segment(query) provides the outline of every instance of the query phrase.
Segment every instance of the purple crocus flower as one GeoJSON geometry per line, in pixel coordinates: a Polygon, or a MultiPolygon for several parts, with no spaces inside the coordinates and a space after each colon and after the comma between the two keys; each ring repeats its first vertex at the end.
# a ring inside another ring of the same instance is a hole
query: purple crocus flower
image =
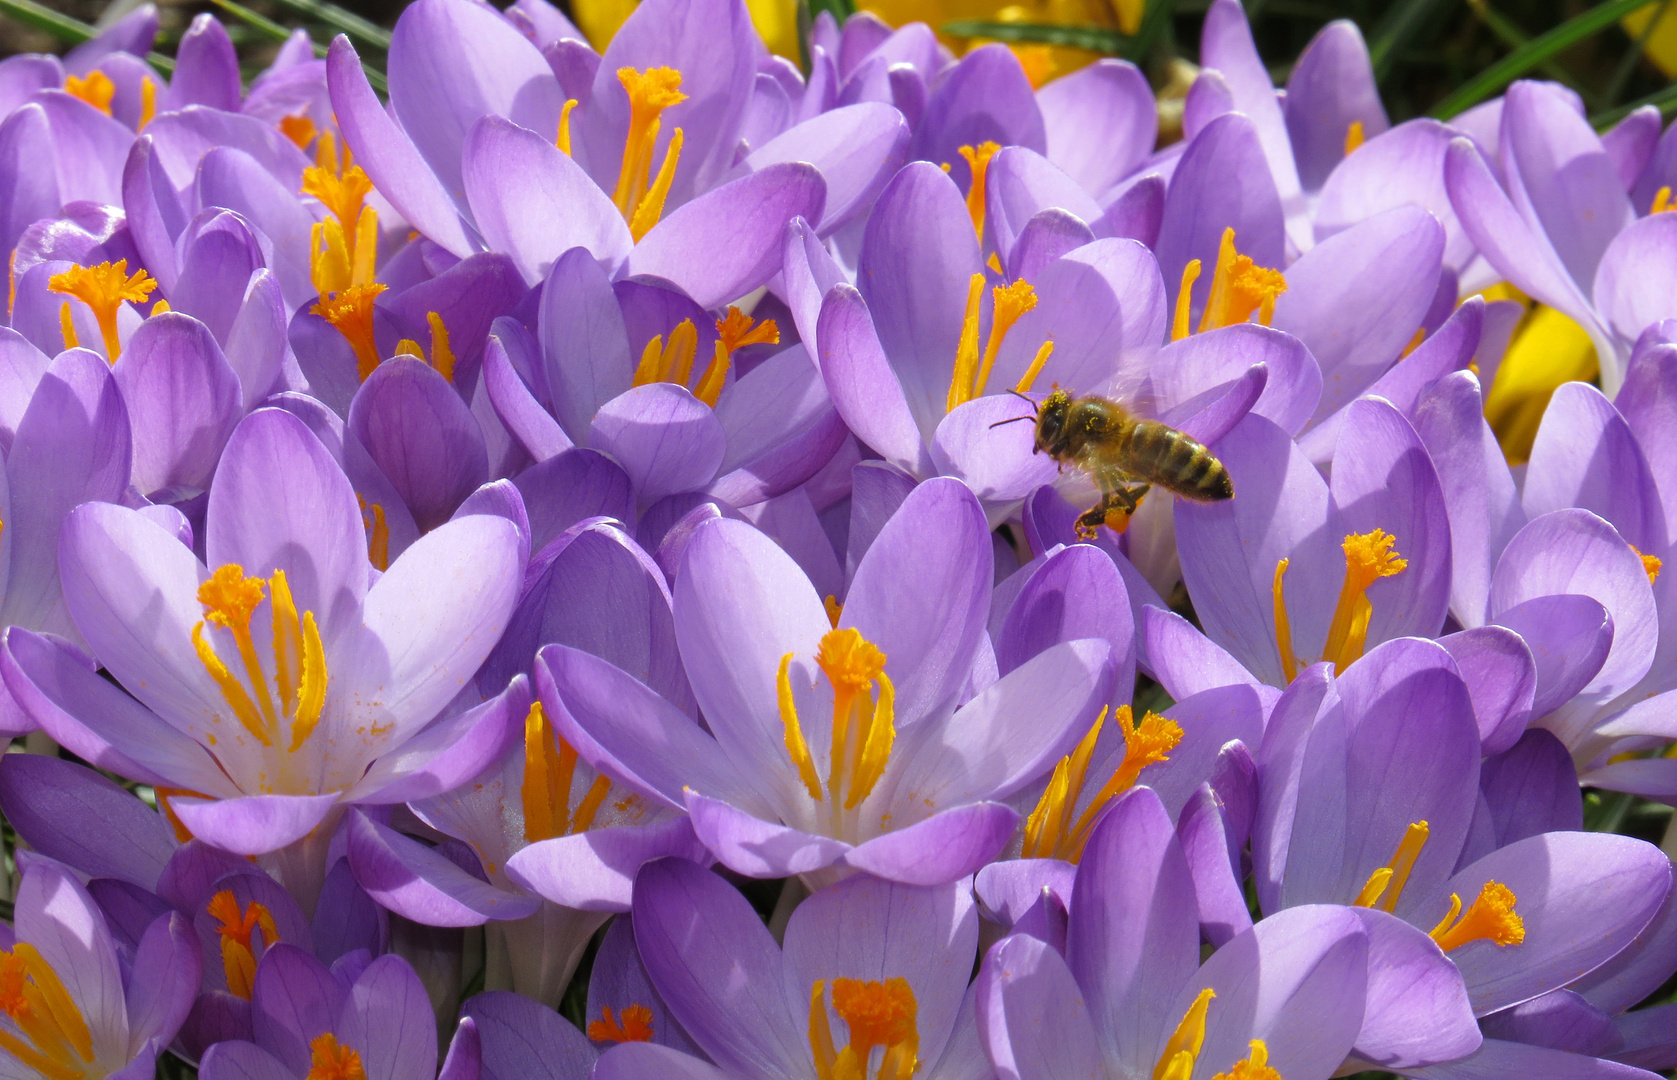
{"type": "Polygon", "coordinates": [[[7,684],[28,713],[83,758],[169,790],[170,806],[192,834],[230,851],[253,855],[286,850],[275,869],[309,909],[318,893],[334,808],[348,801],[397,802],[450,789],[501,755],[511,728],[503,699],[441,714],[488,653],[515,601],[521,561],[517,528],[503,517],[474,515],[449,524],[418,542],[382,576],[371,571],[363,522],[348,482],[319,441],[294,416],[265,408],[240,423],[223,456],[208,498],[206,545],[213,572],[172,534],[139,512],[104,503],[84,504],[66,521],[59,552],[70,614],[108,671],[138,694],[136,702],[96,675],[83,657],[47,638],[14,626],[5,648],[7,684]]]}
{"type": "Polygon", "coordinates": [[[129,962],[122,964],[100,908],[76,879],[48,860],[37,860],[25,867],[16,900],[13,927],[0,929],[0,1012],[6,1016],[0,1041],[0,1062],[12,1076],[96,1075],[131,1080],[154,1076],[158,1057],[174,1038],[190,1008],[198,985],[202,952],[188,922],[178,914],[162,914],[148,926],[129,962]]]}
{"type": "Polygon", "coordinates": [[[484,1080],[589,1080],[599,1053],[584,1035],[552,1009],[520,994],[503,991],[490,991],[473,996],[462,1005],[462,1034],[470,1027],[480,1045],[480,1077],[484,1080]]]}
{"type": "Polygon", "coordinates": [[[1622,177],[1612,154],[1582,116],[1572,93],[1556,85],[1521,81],[1509,87],[1500,115],[1496,172],[1471,139],[1452,142],[1445,161],[1445,176],[1451,200],[1469,236],[1500,275],[1534,298],[1566,314],[1587,330],[1600,362],[1603,389],[1612,397],[1623,383],[1629,347],[1649,324],[1677,313],[1637,284],[1650,271],[1646,260],[1660,258],[1660,239],[1671,226],[1657,214],[1639,220],[1626,191],[1635,180],[1622,177]]]}
{"type": "Polygon", "coordinates": [[[1617,955],[1655,917],[1670,887],[1671,863],[1656,847],[1628,837],[1576,832],[1576,802],[1569,820],[1544,807],[1566,805],[1569,783],[1525,784],[1535,764],[1546,762],[1541,739],[1512,748],[1513,760],[1481,768],[1476,704],[1450,653],[1439,643],[1401,638],[1379,646],[1334,678],[1325,664],[1304,671],[1276,704],[1257,761],[1261,785],[1252,843],[1257,893],[1264,912],[1326,902],[1379,909],[1425,930],[1461,971],[1475,1015],[1492,1014],[1562,987],[1617,955]]]}
{"type": "Polygon", "coordinates": [[[760,878],[799,874],[819,883],[860,869],[891,880],[937,884],[969,874],[995,856],[1013,830],[1018,815],[998,802],[1048,769],[1110,698],[1110,647],[1103,641],[1063,642],[997,680],[984,628],[991,590],[991,543],[977,499],[955,480],[937,479],[915,489],[862,555],[843,608],[829,614],[801,569],[769,539],[743,523],[715,519],[698,527],[687,542],[675,583],[675,636],[709,735],[677,708],[616,667],[563,645],[543,650],[536,678],[553,680],[559,730],[591,764],[655,802],[690,812],[700,840],[729,868],[760,878]]]}
{"type": "Polygon", "coordinates": [[[865,207],[902,156],[908,133],[896,111],[876,104],[820,115],[770,140],[735,165],[761,49],[743,2],[672,0],[637,9],[617,32],[603,58],[579,42],[559,41],[550,61],[499,14],[458,0],[426,0],[405,10],[392,41],[391,99],[400,128],[381,110],[346,40],[335,41],[328,65],[334,107],[350,144],[380,192],[424,235],[462,259],[483,247],[512,254],[530,285],[544,278],[553,259],[578,244],[589,248],[612,275],[651,274],[674,282],[708,308],[735,300],[772,277],[781,226],[794,215],[827,220],[834,226],[865,207]],[[568,206],[561,216],[549,212],[556,198],[568,206]]]}
{"type": "Polygon", "coordinates": [[[714,1065],[653,1041],[626,1041],[602,1055],[593,1075],[604,1080],[655,1075],[703,1080],[773,1076],[810,1080],[842,1070],[882,1069],[885,1076],[923,1075],[941,1080],[991,1076],[977,1037],[967,981],[977,949],[978,921],[967,881],[930,888],[907,887],[860,875],[816,893],[792,911],[781,949],[745,899],[722,879],[685,860],[665,859],[647,865],[635,881],[634,934],[647,973],[669,1012],[714,1065]]]}
{"type": "Polygon", "coordinates": [[[1423,1062],[1456,1056],[1479,1043],[1458,977],[1441,955],[1392,918],[1364,921],[1342,907],[1310,905],[1269,917],[1231,939],[1202,963],[1194,876],[1163,807],[1149,789],[1139,787],[1123,797],[1094,830],[1072,888],[1061,953],[1055,942],[1015,932],[989,951],[977,982],[978,1023],[998,1076],[1022,1078],[1072,1075],[1106,1077],[1330,1077],[1352,1053],[1396,1063],[1406,1057],[1423,1062]]]}
{"type": "Polygon", "coordinates": [[[327,1077],[363,1077],[374,1080],[476,1080],[480,1075],[480,1046],[474,1026],[466,1020],[455,1033],[439,1074],[436,1021],[423,985],[407,962],[392,954],[369,962],[365,954],[350,954],[329,968],[298,948],[280,944],[268,950],[255,972],[253,1007],[265,1021],[256,1027],[256,1041],[230,1040],[212,1046],[201,1061],[200,1074],[213,1080],[303,1080],[327,1077]]]}

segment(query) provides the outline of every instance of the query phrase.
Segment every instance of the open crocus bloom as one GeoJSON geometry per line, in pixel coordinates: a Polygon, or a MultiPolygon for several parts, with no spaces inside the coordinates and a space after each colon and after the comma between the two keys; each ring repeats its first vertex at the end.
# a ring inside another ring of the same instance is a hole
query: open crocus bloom
{"type": "Polygon", "coordinates": [[[914,1075],[943,1080],[986,1076],[967,979],[977,946],[978,920],[967,881],[920,889],[858,876],[817,893],[792,912],[781,950],[743,897],[718,877],[682,860],[666,859],[647,864],[635,881],[634,936],[651,982],[667,1009],[714,1066],[647,1039],[626,1041],[602,1056],[594,1076],[614,1080],[659,1076],[696,1080],[738,1080],[766,1076],[808,1080],[863,1076],[902,1080],[914,1075]]]}
{"type": "Polygon", "coordinates": [[[540,657],[556,687],[558,728],[587,761],[647,797],[690,812],[699,838],[725,865],[756,877],[804,876],[818,882],[858,870],[909,883],[940,884],[973,872],[1000,851],[1018,820],[1015,811],[997,802],[1048,770],[1098,713],[1111,688],[1110,646],[1098,639],[1059,643],[998,680],[985,647],[993,558],[983,515],[972,492],[954,480],[936,479],[914,490],[863,555],[842,611],[826,609],[801,569],[767,537],[743,523],[717,519],[700,526],[687,543],[675,588],[675,634],[709,733],[635,679],[581,651],[551,645],[540,657]]]}
{"type": "Polygon", "coordinates": [[[126,977],[103,912],[73,876],[51,861],[37,860],[24,873],[15,904],[15,928],[0,929],[0,1039],[0,1068],[11,1077],[137,1080],[154,1075],[158,1057],[173,1040],[192,1005],[200,975],[201,952],[189,922],[177,913],[162,914],[145,929],[126,977]]]}
{"type": "MultiPolygon", "coordinates": [[[[205,546],[214,569],[143,513],[107,503],[83,504],[68,520],[59,547],[71,615],[107,669],[139,698],[130,698],[94,674],[83,658],[46,638],[13,628],[6,653],[8,685],[35,719],[84,758],[162,788],[170,810],[192,834],[242,855],[274,852],[310,835],[340,801],[396,802],[451,789],[500,755],[509,727],[501,699],[430,723],[457,696],[498,637],[515,600],[521,565],[517,529],[504,517],[472,516],[450,523],[417,542],[380,577],[369,566],[363,520],[347,480],[318,440],[289,413],[264,408],[243,422],[230,441],[210,492],[205,546]]],[[[315,834],[319,849],[279,874],[309,908],[324,868],[327,828],[315,834]]]]}

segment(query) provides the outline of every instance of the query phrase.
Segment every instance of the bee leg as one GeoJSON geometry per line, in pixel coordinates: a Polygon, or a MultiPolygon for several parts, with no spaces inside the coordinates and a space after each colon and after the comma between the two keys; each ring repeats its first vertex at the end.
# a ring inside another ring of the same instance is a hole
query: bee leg
{"type": "Polygon", "coordinates": [[[1100,506],[1096,508],[1104,511],[1101,522],[1118,534],[1125,532],[1130,521],[1139,506],[1141,500],[1151,488],[1148,483],[1133,483],[1120,486],[1106,493],[1100,506]]]}

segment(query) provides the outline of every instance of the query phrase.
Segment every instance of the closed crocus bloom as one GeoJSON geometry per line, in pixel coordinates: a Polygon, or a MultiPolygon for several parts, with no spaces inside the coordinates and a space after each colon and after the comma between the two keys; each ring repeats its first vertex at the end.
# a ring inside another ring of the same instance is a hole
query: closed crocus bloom
{"type": "Polygon", "coordinates": [[[859,876],[818,892],[792,912],[781,949],[742,896],[719,878],[684,860],[666,859],[648,865],[636,879],[634,913],[635,941],[653,988],[708,1062],[649,1039],[624,1041],[601,1056],[594,1075],[615,1080],[654,1075],[710,1080],[770,1075],[808,1080],[837,1076],[904,1078],[916,1074],[943,1080],[986,1076],[967,980],[976,951],[978,922],[967,881],[930,888],[907,887],[859,876]]]}
{"type": "Polygon", "coordinates": [[[984,628],[992,578],[990,540],[975,496],[955,480],[939,479],[917,487],[866,551],[842,608],[826,608],[798,566],[767,537],[741,522],[711,520],[687,541],[675,586],[675,630],[685,668],[710,732],[626,673],[575,649],[552,645],[540,658],[556,688],[559,730],[587,761],[644,796],[690,813],[700,840],[729,868],[760,878],[798,874],[817,884],[860,870],[895,881],[937,884],[969,874],[1001,851],[1018,817],[999,801],[1050,769],[1111,693],[1110,646],[1103,640],[1058,643],[998,680],[986,670],[984,628]]]}
{"type": "Polygon", "coordinates": [[[154,1075],[158,1057],[174,1038],[195,998],[200,972],[201,949],[187,921],[179,914],[163,914],[147,926],[129,964],[121,963],[102,911],[75,878],[50,861],[38,861],[25,871],[17,894],[13,927],[3,929],[0,969],[0,1061],[12,1076],[55,1080],[68,1076],[133,1080],[154,1075]]]}
{"type": "Polygon", "coordinates": [[[164,788],[169,807],[192,834],[233,852],[254,855],[289,849],[275,869],[310,910],[323,875],[334,806],[368,797],[389,803],[449,789],[499,756],[510,728],[500,699],[432,721],[455,698],[497,638],[515,599],[521,560],[517,528],[503,517],[471,516],[431,533],[380,576],[368,564],[366,532],[350,486],[320,442],[289,413],[261,409],[240,425],[221,461],[209,498],[205,541],[213,571],[176,537],[137,512],[102,502],[81,506],[61,538],[60,564],[69,569],[71,613],[108,670],[139,693],[139,702],[119,693],[74,655],[46,638],[13,628],[8,657],[13,693],[28,695],[26,710],[84,757],[164,788]]]}

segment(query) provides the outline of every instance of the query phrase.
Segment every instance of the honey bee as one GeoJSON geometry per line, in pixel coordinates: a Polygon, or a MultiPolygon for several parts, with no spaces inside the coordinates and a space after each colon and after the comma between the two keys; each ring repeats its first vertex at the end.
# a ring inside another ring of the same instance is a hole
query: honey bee
{"type": "Polygon", "coordinates": [[[1057,388],[1039,404],[1034,415],[1013,420],[1035,420],[1034,452],[1047,453],[1059,463],[1081,469],[1096,483],[1102,495],[1096,505],[1078,517],[1075,528],[1082,539],[1092,539],[1103,522],[1120,531],[1154,484],[1181,497],[1208,502],[1233,498],[1233,482],[1225,466],[1198,440],[1161,422],[1139,418],[1118,402],[1094,395],[1075,397],[1057,388]],[[1114,524],[1111,516],[1118,511],[1125,515],[1114,524]]]}

